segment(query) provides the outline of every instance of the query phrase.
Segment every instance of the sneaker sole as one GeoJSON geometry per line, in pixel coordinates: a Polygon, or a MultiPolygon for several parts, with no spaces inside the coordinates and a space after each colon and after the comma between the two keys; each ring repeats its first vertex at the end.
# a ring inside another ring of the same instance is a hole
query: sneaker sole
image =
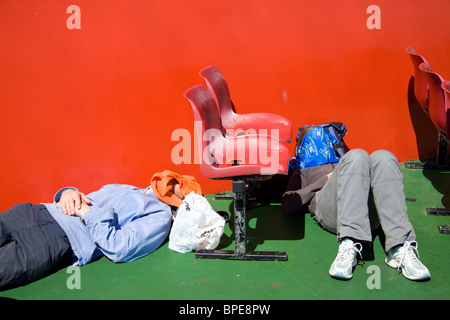
{"type": "Polygon", "coordinates": [[[353,274],[349,276],[348,276],[342,272],[339,271],[334,274],[329,273],[331,277],[336,278],[334,279],[344,280],[348,280],[352,279],[353,275],[353,274]]]}
{"type": "MultiPolygon", "coordinates": [[[[405,272],[403,267],[401,268],[403,276],[410,280],[419,281],[427,280],[430,279],[430,275],[425,273],[419,276],[411,276],[405,272]]],[[[385,260],[386,264],[395,269],[398,269],[399,265],[399,263],[395,260],[386,258],[385,260]]]]}
{"type": "Polygon", "coordinates": [[[348,280],[352,279],[353,275],[353,271],[355,268],[358,262],[356,259],[352,264],[352,271],[350,275],[341,270],[337,270],[333,274],[330,267],[329,274],[330,276],[336,279],[343,280],[348,280]]]}

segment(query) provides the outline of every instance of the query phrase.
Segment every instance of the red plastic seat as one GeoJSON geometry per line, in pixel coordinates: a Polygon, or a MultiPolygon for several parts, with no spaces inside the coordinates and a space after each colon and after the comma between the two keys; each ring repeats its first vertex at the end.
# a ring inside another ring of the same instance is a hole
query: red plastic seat
{"type": "Polygon", "coordinates": [[[449,139],[450,132],[449,105],[448,96],[442,86],[444,85],[445,81],[442,76],[437,73],[432,71],[428,63],[422,63],[419,67],[424,73],[428,82],[429,88],[429,115],[431,120],[439,132],[439,140],[438,157],[437,161],[438,166],[442,166],[446,165],[446,160],[447,142],[449,139]]]}
{"type": "Polygon", "coordinates": [[[409,46],[406,50],[410,57],[413,65],[414,71],[414,93],[418,102],[422,107],[424,111],[428,114],[429,105],[428,98],[428,82],[424,73],[419,67],[421,63],[426,63],[429,65],[425,58],[417,53],[415,49],[409,46]]]}
{"type": "Polygon", "coordinates": [[[287,174],[289,159],[289,150],[274,137],[265,135],[256,135],[254,134],[225,137],[222,132],[221,119],[219,116],[215,101],[208,89],[203,86],[199,85],[191,88],[185,91],[184,95],[190,102],[194,112],[195,120],[201,122],[202,126],[202,141],[198,140],[201,147],[200,154],[202,158],[201,164],[201,170],[204,176],[213,179],[232,179],[237,177],[282,174],[287,174]],[[274,161],[268,161],[272,156],[274,161]]]}
{"type": "Polygon", "coordinates": [[[201,124],[201,132],[197,132],[197,138],[201,159],[200,165],[202,173],[208,178],[233,180],[234,214],[234,229],[236,250],[199,250],[195,253],[197,258],[231,259],[248,260],[287,260],[286,252],[269,252],[265,251],[255,252],[248,252],[246,246],[246,201],[247,185],[246,180],[256,180],[276,174],[288,174],[289,152],[287,148],[278,141],[278,137],[252,134],[227,137],[223,135],[221,121],[215,100],[211,93],[205,86],[197,85],[185,91],[184,96],[190,102],[196,121],[201,124]]]}
{"type": "Polygon", "coordinates": [[[444,90],[443,90],[442,86],[445,81],[442,76],[437,73],[432,71],[428,63],[422,63],[419,67],[420,70],[424,72],[429,86],[429,112],[430,118],[440,133],[446,137],[449,131],[449,124],[447,121],[447,112],[448,106],[447,97],[444,90]]]}
{"type": "Polygon", "coordinates": [[[450,81],[446,80],[441,84],[441,86],[445,93],[446,103],[446,116],[447,130],[446,134],[447,138],[447,140],[449,140],[450,132],[449,133],[450,125],[450,81]]]}
{"type": "Polygon", "coordinates": [[[234,133],[240,131],[248,132],[246,131],[259,133],[261,129],[266,129],[268,134],[270,134],[270,129],[279,129],[279,141],[290,143],[292,135],[292,125],[289,120],[279,115],[270,113],[259,113],[237,114],[231,98],[228,85],[221,71],[217,67],[209,66],[203,69],[199,72],[200,76],[204,78],[207,86],[215,98],[218,107],[220,111],[220,115],[222,122],[222,126],[224,131],[232,129],[234,133]]]}

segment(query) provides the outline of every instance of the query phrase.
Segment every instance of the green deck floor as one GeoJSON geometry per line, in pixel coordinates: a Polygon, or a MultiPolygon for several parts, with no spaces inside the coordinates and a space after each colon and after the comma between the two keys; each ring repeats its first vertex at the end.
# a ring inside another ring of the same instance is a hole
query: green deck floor
{"type": "MultiPolygon", "coordinates": [[[[450,207],[450,172],[440,171],[404,170],[405,195],[416,200],[407,202],[410,218],[415,228],[421,260],[431,271],[431,280],[424,282],[409,281],[396,271],[385,264],[383,248],[379,237],[375,238],[373,249],[363,252],[365,260],[357,266],[352,281],[341,281],[333,279],[328,275],[328,270],[336,255],[338,246],[335,236],[322,230],[308,215],[304,217],[286,217],[278,204],[267,206],[256,206],[247,212],[249,227],[247,233],[250,249],[287,251],[289,261],[263,262],[247,261],[197,260],[194,253],[182,254],[171,251],[166,243],[154,253],[136,261],[124,264],[115,264],[104,258],[79,268],[81,289],[69,289],[66,282],[72,274],[63,269],[34,283],[0,293],[0,298],[29,299],[154,299],[172,300],[177,299],[239,300],[344,299],[450,299],[450,292],[448,267],[450,262],[450,235],[438,233],[438,224],[450,224],[450,217],[439,217],[427,216],[425,207],[450,207]],[[370,289],[367,285],[369,277],[379,275],[379,288],[370,289]]],[[[214,200],[213,195],[207,196],[214,208],[229,211],[231,200],[214,200]]],[[[227,226],[219,248],[234,249],[234,242],[230,239],[231,229],[227,226]]]]}

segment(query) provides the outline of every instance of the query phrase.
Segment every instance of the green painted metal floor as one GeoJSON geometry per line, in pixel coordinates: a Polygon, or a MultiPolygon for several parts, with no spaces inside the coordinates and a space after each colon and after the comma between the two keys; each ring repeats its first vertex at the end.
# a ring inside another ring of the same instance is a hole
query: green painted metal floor
{"type": "MultiPolygon", "coordinates": [[[[328,270],[336,255],[338,246],[335,236],[322,230],[309,215],[302,217],[288,217],[283,214],[279,204],[255,206],[247,212],[249,249],[286,251],[290,260],[270,262],[211,260],[196,259],[194,253],[182,254],[171,251],[166,243],[151,255],[133,262],[122,264],[115,264],[103,258],[78,269],[80,289],[69,289],[76,272],[64,269],[26,286],[0,292],[0,298],[25,299],[133,299],[185,300],[207,299],[233,300],[348,299],[450,299],[450,292],[448,267],[450,263],[450,235],[438,233],[438,225],[450,224],[450,217],[427,216],[425,207],[450,207],[450,172],[435,170],[403,170],[406,196],[417,200],[407,202],[410,218],[416,231],[421,261],[431,270],[431,281],[415,282],[407,280],[397,271],[387,266],[384,261],[385,256],[380,237],[375,238],[373,248],[363,252],[364,260],[356,267],[353,279],[349,281],[333,280],[328,274],[328,270]],[[379,286],[371,289],[371,284],[379,286]]],[[[214,200],[213,194],[207,196],[215,209],[230,210],[231,200],[214,200]]],[[[230,237],[232,232],[228,224],[219,248],[234,249],[234,243],[230,237]]]]}

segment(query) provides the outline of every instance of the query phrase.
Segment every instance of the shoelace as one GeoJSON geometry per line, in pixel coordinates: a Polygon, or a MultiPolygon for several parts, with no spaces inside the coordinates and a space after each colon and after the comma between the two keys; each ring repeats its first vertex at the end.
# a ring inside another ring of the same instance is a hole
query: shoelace
{"type": "Polygon", "coordinates": [[[362,249],[362,245],[359,243],[355,243],[351,246],[345,246],[342,251],[342,252],[339,256],[338,260],[340,261],[344,261],[348,259],[348,255],[350,254],[351,250],[358,253],[361,259],[362,259],[362,255],[361,253],[362,249]]]}
{"type": "Polygon", "coordinates": [[[412,241],[407,243],[407,246],[405,246],[399,249],[402,251],[402,254],[399,265],[397,269],[400,269],[404,260],[415,262],[419,261],[418,260],[419,255],[418,248],[418,244],[416,241],[412,241]]]}

